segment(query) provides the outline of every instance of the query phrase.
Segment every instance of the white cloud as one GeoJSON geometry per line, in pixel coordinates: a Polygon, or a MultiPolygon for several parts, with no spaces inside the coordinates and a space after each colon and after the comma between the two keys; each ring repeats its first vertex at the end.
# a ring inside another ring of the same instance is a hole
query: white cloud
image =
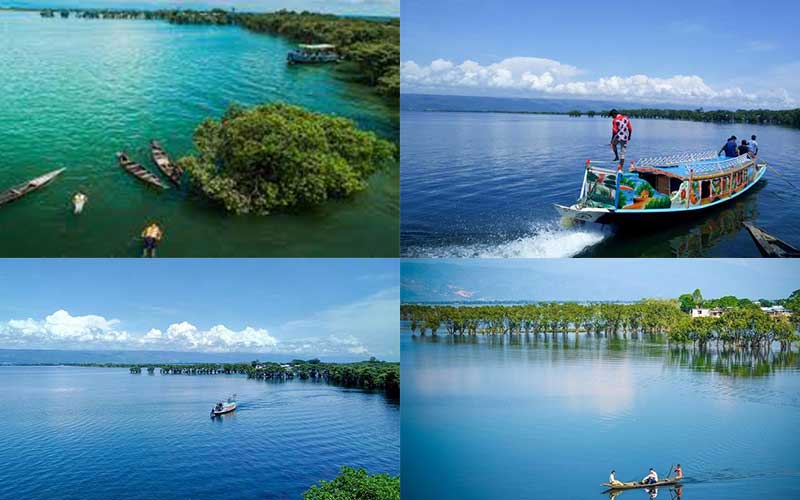
{"type": "Polygon", "coordinates": [[[59,310],[43,319],[13,319],[0,324],[0,346],[39,348],[82,349],[100,348],[111,349],[150,349],[213,352],[231,352],[246,351],[269,352],[278,346],[278,340],[265,329],[250,327],[237,331],[219,324],[207,330],[203,330],[188,322],[182,322],[169,325],[165,332],[157,328],[152,328],[143,335],[133,335],[120,328],[120,321],[96,315],[74,316],[64,310],[59,310]]]}
{"type": "Polygon", "coordinates": [[[164,328],[152,327],[140,333],[130,333],[122,327],[122,321],[97,315],[74,316],[65,310],[59,310],[41,319],[12,319],[0,323],[0,348],[156,350],[210,352],[242,352],[284,354],[301,357],[374,356],[392,359],[399,358],[399,288],[391,288],[354,302],[318,312],[306,319],[286,323],[279,328],[280,338],[264,328],[249,326],[239,330],[220,324],[207,328],[201,328],[187,321],[175,322],[164,328]]]}
{"type": "MultiPolygon", "coordinates": [[[[549,59],[528,57],[513,57],[485,66],[470,60],[457,64],[440,58],[427,65],[421,65],[412,60],[401,63],[401,86],[404,92],[423,91],[438,91],[447,93],[474,92],[483,95],[495,95],[569,97],[588,99],[613,99],[625,101],[674,103],[679,104],[732,106],[744,108],[761,107],[786,108],[797,104],[784,88],[765,91],[754,91],[748,92],[737,86],[725,88],[713,88],[698,75],[678,75],[662,78],[639,74],[628,76],[608,76],[590,80],[578,79],[582,72],[579,68],[549,59]]],[[[750,47],[764,50],[764,44],[750,47]]]]}

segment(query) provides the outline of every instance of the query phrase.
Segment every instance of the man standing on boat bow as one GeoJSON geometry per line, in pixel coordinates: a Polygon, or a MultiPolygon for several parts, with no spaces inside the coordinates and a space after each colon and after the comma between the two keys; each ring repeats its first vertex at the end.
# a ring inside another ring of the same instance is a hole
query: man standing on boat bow
{"type": "Polygon", "coordinates": [[[615,156],[614,161],[619,161],[619,167],[622,168],[624,164],[627,145],[632,136],[632,126],[629,118],[615,109],[611,109],[608,116],[613,118],[612,123],[612,129],[611,146],[615,156]]]}

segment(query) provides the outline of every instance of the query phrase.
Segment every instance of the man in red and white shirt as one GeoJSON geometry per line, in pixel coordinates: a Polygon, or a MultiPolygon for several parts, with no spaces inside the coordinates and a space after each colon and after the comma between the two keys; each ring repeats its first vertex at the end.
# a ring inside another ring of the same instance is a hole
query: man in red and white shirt
{"type": "Polygon", "coordinates": [[[611,146],[615,156],[614,161],[619,161],[620,168],[624,166],[625,154],[627,145],[632,136],[632,126],[630,120],[626,115],[619,113],[616,109],[612,109],[609,113],[609,117],[613,117],[612,126],[611,146]]]}

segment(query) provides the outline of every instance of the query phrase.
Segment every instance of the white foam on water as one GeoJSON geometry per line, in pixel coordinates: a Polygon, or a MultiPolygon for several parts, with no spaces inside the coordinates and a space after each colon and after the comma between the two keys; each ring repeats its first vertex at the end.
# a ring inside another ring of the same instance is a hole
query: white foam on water
{"type": "Polygon", "coordinates": [[[514,240],[495,243],[482,243],[436,247],[411,247],[405,250],[404,257],[461,258],[559,258],[572,257],[589,247],[598,243],[610,236],[610,232],[603,233],[598,230],[592,230],[582,226],[567,228],[554,224],[534,226],[530,235],[521,237],[514,240]]]}

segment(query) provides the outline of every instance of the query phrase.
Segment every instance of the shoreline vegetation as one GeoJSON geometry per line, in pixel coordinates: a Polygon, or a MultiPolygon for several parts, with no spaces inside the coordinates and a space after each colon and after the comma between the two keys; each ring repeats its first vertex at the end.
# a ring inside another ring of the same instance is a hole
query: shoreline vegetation
{"type": "MultiPolygon", "coordinates": [[[[380,94],[391,98],[398,106],[400,90],[400,18],[379,19],[370,17],[347,17],[328,14],[282,10],[268,13],[255,13],[230,11],[215,9],[206,11],[190,10],[57,9],[41,9],[39,14],[44,18],[110,19],[160,20],[175,24],[226,25],[238,26],[253,32],[280,36],[297,43],[328,43],[336,45],[339,54],[345,62],[354,65],[359,75],[358,80],[374,89],[380,94]]],[[[19,9],[36,12],[33,9],[19,9]]]]}
{"type": "MultiPolygon", "coordinates": [[[[767,110],[763,109],[751,110],[713,110],[705,111],[701,108],[693,110],[644,108],[636,109],[630,109],[618,108],[618,111],[632,118],[674,120],[714,123],[776,125],[794,128],[800,128],[800,108],[785,110],[767,110]]],[[[452,113],[524,114],[533,115],[565,115],[578,118],[584,116],[591,118],[596,117],[606,117],[610,110],[604,110],[596,111],[592,110],[550,111],[537,111],[485,110],[457,110],[427,109],[423,112],[452,113]]]]}
{"type": "Polygon", "coordinates": [[[284,381],[296,379],[318,381],[342,387],[370,390],[383,390],[389,397],[398,397],[400,392],[400,363],[381,361],[374,358],[367,361],[348,363],[331,363],[323,362],[318,359],[304,360],[293,360],[286,363],[253,361],[249,363],[194,363],[178,364],[158,363],[154,364],[138,363],[37,363],[12,364],[7,366],[57,366],[103,368],[128,368],[131,374],[140,374],[144,372],[151,374],[159,373],[163,375],[245,375],[250,379],[277,381],[284,381]]]}
{"type": "Polygon", "coordinates": [[[348,499],[371,500],[400,500],[400,476],[393,476],[383,473],[371,475],[363,468],[357,469],[347,466],[343,466],[336,478],[330,481],[321,480],[319,485],[314,485],[303,493],[303,500],[344,500],[348,499]]]}
{"type": "Polygon", "coordinates": [[[779,343],[781,351],[791,350],[793,343],[800,341],[800,290],[795,291],[788,299],[763,302],[783,306],[791,315],[769,314],[762,310],[759,303],[730,296],[712,300],[703,300],[701,292],[697,290],[692,294],[685,294],[676,300],[647,299],[631,304],[610,303],[580,304],[572,302],[517,305],[484,305],[466,306],[401,304],[401,319],[409,322],[412,333],[437,335],[444,328],[444,334],[458,336],[491,335],[565,335],[570,333],[612,337],[635,338],[640,335],[666,338],[669,343],[692,344],[702,349],[711,344],[727,349],[769,351],[775,342],[779,343]],[[693,317],[691,310],[701,308],[717,314],[713,317],[693,317]]]}

